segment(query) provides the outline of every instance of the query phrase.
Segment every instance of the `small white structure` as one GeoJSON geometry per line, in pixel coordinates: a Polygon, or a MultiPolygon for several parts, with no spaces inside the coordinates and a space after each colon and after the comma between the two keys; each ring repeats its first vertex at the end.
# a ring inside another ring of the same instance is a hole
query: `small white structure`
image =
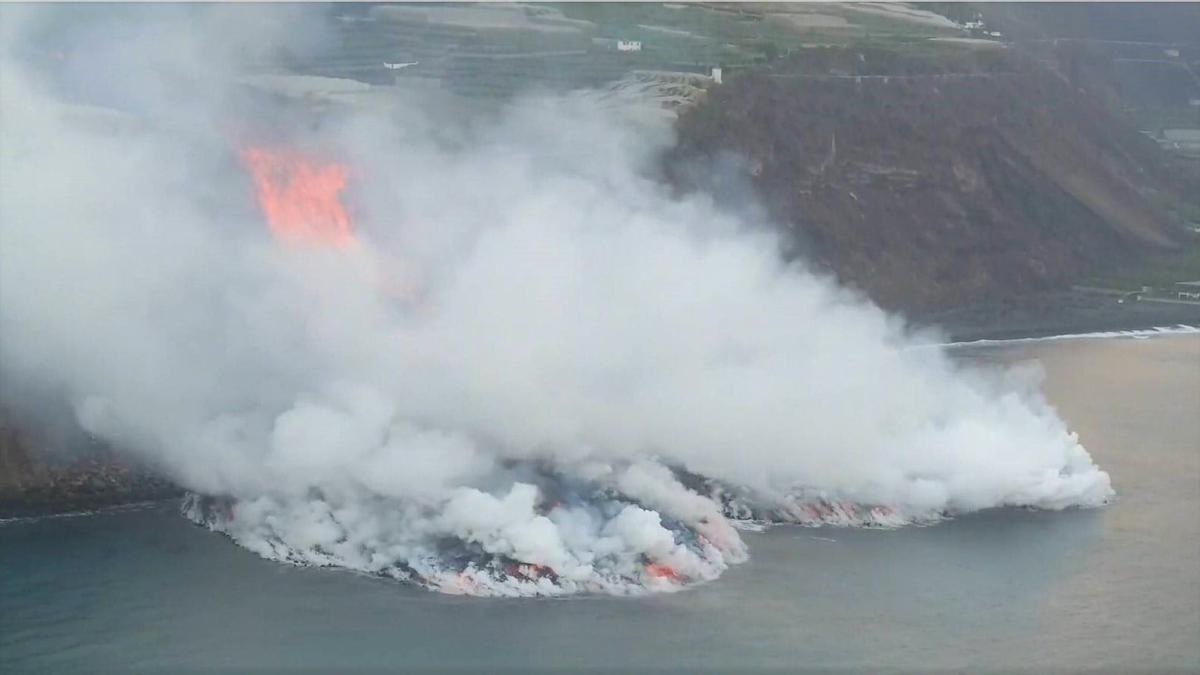
{"type": "Polygon", "coordinates": [[[1187,143],[1200,144],[1200,129],[1190,128],[1183,128],[1179,129],[1163,129],[1163,135],[1168,141],[1187,143]]]}
{"type": "Polygon", "coordinates": [[[618,51],[625,52],[636,52],[642,50],[642,42],[633,40],[618,40],[617,45],[618,51]]]}
{"type": "Polygon", "coordinates": [[[1179,49],[1165,49],[1163,54],[1167,57],[1172,58],[1179,58],[1180,54],[1179,49]]]}
{"type": "Polygon", "coordinates": [[[383,64],[386,69],[391,70],[398,70],[412,66],[416,65],[420,62],[410,62],[392,63],[384,62],[383,64]]]}
{"type": "Polygon", "coordinates": [[[722,84],[722,67],[713,67],[711,70],[711,76],[715,84],[722,84]]]}
{"type": "Polygon", "coordinates": [[[1177,292],[1177,299],[1181,300],[1196,301],[1200,301],[1200,281],[1191,281],[1189,282],[1179,282],[1176,284],[1177,292]]]}

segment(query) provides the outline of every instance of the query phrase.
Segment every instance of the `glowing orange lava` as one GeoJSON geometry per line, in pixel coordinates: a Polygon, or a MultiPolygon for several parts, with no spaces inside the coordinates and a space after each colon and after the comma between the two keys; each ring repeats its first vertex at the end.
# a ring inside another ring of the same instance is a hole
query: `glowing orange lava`
{"type": "Polygon", "coordinates": [[[646,565],[645,571],[649,576],[660,579],[664,579],[669,581],[678,582],[682,581],[682,576],[673,568],[667,564],[659,563],[651,563],[646,565]]]}
{"type": "Polygon", "coordinates": [[[512,576],[529,580],[536,580],[546,575],[552,571],[549,567],[533,563],[518,563],[510,564],[506,569],[507,573],[512,576]]]}
{"type": "Polygon", "coordinates": [[[247,147],[240,151],[241,160],[253,178],[257,199],[273,234],[280,240],[343,247],[351,243],[354,239],[348,214],[339,196],[346,184],[349,172],[345,165],[334,162],[324,162],[293,151],[260,147],[247,147]]]}

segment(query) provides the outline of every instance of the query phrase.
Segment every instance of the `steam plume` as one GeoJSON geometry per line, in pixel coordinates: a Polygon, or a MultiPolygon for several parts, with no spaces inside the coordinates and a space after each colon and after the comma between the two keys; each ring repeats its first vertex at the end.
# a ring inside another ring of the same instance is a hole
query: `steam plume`
{"type": "Polygon", "coordinates": [[[611,105],[588,93],[525,96],[496,113],[471,114],[447,102],[399,95],[367,97],[313,123],[239,85],[239,61],[263,36],[239,34],[226,14],[249,9],[192,10],[188,20],[139,14],[85,24],[61,66],[34,67],[19,35],[40,35],[52,21],[4,7],[9,36],[0,75],[0,362],[8,395],[37,391],[65,397],[85,430],[142,456],[193,492],[186,513],[263,556],[297,563],[342,566],[413,581],[441,591],[485,594],[553,594],[585,591],[642,592],[715,577],[748,554],[734,526],[747,519],[859,525],[894,525],[1002,506],[1061,507],[1102,505],[1112,493],[1108,479],[1039,393],[1035,372],[964,370],[935,349],[914,349],[900,321],[798,265],[783,265],[770,230],[718,210],[702,193],[674,199],[652,176],[660,154],[672,142],[670,124],[642,104],[611,105]],[[315,207],[278,176],[300,170],[321,184],[315,207]],[[114,87],[102,102],[84,92],[102,90],[107,77],[114,87]]]}

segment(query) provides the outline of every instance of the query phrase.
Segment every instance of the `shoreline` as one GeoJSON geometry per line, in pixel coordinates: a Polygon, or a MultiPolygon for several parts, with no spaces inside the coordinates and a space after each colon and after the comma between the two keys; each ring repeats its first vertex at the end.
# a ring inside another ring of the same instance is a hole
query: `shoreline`
{"type": "Polygon", "coordinates": [[[1111,339],[1116,338],[1147,339],[1157,337],[1200,335],[1200,325],[1177,324],[1170,326],[1155,326],[1150,328],[1063,334],[1053,334],[1044,336],[995,339],[986,338],[938,343],[938,347],[955,348],[978,346],[999,346],[1025,343],[1079,340],[1111,339]]]}
{"type": "Polygon", "coordinates": [[[13,441],[5,449],[7,463],[2,467],[6,473],[0,486],[0,521],[89,513],[178,497],[183,494],[183,489],[155,472],[114,454],[81,457],[67,464],[49,463],[21,441],[13,441]]]}
{"type": "Polygon", "coordinates": [[[178,504],[181,497],[164,497],[160,498],[126,502],[84,510],[76,510],[36,514],[10,515],[0,515],[0,528],[8,525],[39,522],[45,520],[98,516],[146,510],[173,503],[178,504]]]}
{"type": "Polygon", "coordinates": [[[942,333],[947,344],[958,345],[983,341],[992,342],[1090,336],[1095,337],[1120,337],[1121,333],[1179,326],[1200,327],[1200,303],[1120,302],[1112,295],[1082,290],[1063,290],[970,305],[937,312],[915,313],[908,316],[909,324],[920,330],[933,329],[942,333]]]}
{"type": "Polygon", "coordinates": [[[180,498],[184,493],[183,489],[172,484],[158,492],[130,495],[117,495],[104,499],[89,499],[68,495],[41,494],[33,499],[26,499],[20,496],[7,497],[0,501],[0,524],[11,521],[22,521],[53,517],[81,516],[128,508],[143,504],[153,504],[180,498]]]}

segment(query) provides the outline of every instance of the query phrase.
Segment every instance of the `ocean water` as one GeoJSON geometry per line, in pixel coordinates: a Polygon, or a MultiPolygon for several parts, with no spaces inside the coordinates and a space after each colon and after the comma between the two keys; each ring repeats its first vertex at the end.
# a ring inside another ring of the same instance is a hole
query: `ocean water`
{"type": "Polygon", "coordinates": [[[1119,500],[1107,508],[1053,513],[1013,510],[982,513],[931,526],[884,531],[781,527],[745,535],[752,559],[727,571],[719,580],[678,593],[639,598],[483,599],[439,595],[388,581],[338,571],[296,568],[270,562],[184,520],[173,503],[87,516],[12,522],[0,526],[0,672],[263,671],[353,672],[396,669],[498,672],[570,670],[717,672],[825,670],[858,671],[1200,671],[1200,336],[1180,335],[973,345],[954,349],[963,360],[993,362],[1039,361],[1046,369],[1046,394],[1114,481],[1119,500]]]}

